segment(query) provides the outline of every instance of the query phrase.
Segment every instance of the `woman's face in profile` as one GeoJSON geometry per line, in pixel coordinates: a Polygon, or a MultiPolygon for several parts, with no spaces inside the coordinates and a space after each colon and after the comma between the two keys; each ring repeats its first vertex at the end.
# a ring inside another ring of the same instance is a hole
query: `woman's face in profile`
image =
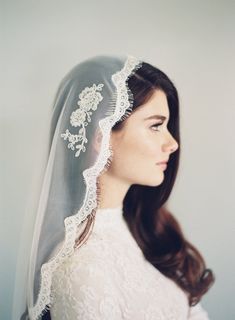
{"type": "Polygon", "coordinates": [[[170,115],[166,96],[164,92],[156,89],[149,101],[136,109],[124,122],[124,127],[120,130],[116,131],[112,131],[110,143],[113,151],[113,158],[107,173],[112,175],[129,185],[136,184],[152,186],[157,186],[161,184],[164,178],[164,171],[166,167],[157,163],[169,160],[171,153],[177,150],[178,144],[168,130],[167,126],[170,115]],[[165,120],[155,117],[157,116],[165,117],[165,120]]]}

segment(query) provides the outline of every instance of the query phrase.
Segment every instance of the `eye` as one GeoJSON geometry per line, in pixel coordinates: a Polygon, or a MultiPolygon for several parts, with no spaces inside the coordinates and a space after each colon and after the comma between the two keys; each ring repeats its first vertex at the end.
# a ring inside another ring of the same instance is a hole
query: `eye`
{"type": "MultiPolygon", "coordinates": [[[[159,123],[156,123],[149,128],[155,128],[153,127],[157,128],[163,124],[163,122],[159,123]]],[[[160,131],[156,129],[155,129],[152,131],[160,131]]]]}

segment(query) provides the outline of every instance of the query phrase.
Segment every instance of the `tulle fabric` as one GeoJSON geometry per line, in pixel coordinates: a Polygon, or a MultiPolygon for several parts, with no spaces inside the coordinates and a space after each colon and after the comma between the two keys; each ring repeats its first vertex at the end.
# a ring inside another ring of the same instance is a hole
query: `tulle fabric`
{"type": "Polygon", "coordinates": [[[64,261],[74,253],[77,234],[78,229],[83,225],[89,215],[95,214],[99,202],[97,178],[108,166],[112,160],[113,151],[109,141],[111,130],[115,123],[126,118],[130,115],[133,101],[133,96],[127,85],[127,80],[137,69],[141,67],[142,61],[130,55],[116,56],[103,55],[90,58],[78,64],[62,79],[55,96],[52,113],[46,122],[43,137],[40,141],[35,168],[36,172],[27,212],[25,216],[17,267],[13,311],[13,319],[39,319],[51,305],[51,281],[53,273],[64,261]],[[94,149],[94,138],[99,130],[102,135],[102,140],[99,152],[94,149]]]}

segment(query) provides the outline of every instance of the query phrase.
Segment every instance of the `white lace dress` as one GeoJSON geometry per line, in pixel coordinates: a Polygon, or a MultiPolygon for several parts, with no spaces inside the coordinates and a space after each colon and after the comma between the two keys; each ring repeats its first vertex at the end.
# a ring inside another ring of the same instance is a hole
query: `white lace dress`
{"type": "Polygon", "coordinates": [[[175,282],[165,276],[146,260],[141,250],[130,232],[122,215],[122,209],[119,207],[110,209],[98,209],[93,230],[86,243],[81,247],[64,263],[56,271],[52,280],[52,289],[53,303],[50,311],[52,320],[119,320],[123,319],[130,320],[209,320],[207,313],[202,307],[200,303],[193,307],[189,307],[186,295],[175,282]]]}

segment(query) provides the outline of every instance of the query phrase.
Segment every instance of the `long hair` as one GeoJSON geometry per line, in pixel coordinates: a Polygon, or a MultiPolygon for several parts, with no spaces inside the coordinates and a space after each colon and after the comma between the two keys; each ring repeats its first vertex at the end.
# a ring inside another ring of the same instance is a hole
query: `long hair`
{"type": "MultiPolygon", "coordinates": [[[[155,187],[139,185],[135,184],[130,187],[123,201],[123,214],[130,230],[138,245],[141,249],[146,259],[156,268],[166,276],[170,278],[184,290],[188,297],[189,305],[194,305],[198,303],[203,295],[209,290],[215,279],[212,271],[205,266],[205,261],[200,253],[184,236],[177,220],[167,208],[166,203],[169,197],[175,182],[179,166],[180,150],[179,106],[179,100],[177,91],[174,85],[167,75],[157,68],[147,63],[143,63],[142,67],[136,71],[134,75],[128,79],[128,86],[134,96],[133,111],[143,104],[147,102],[154,92],[158,89],[163,91],[166,95],[170,113],[168,127],[170,132],[178,143],[179,147],[170,157],[164,175],[164,180],[161,185],[155,187]]],[[[123,122],[118,122],[111,130],[120,130],[123,126],[123,122]]]]}
{"type": "MultiPolygon", "coordinates": [[[[177,220],[167,208],[166,204],[174,185],[178,171],[180,154],[179,104],[179,100],[177,91],[174,85],[167,75],[157,68],[145,62],[143,62],[141,67],[127,80],[128,86],[132,93],[134,99],[132,109],[133,111],[149,100],[155,90],[159,89],[163,91],[166,95],[170,113],[168,125],[169,131],[178,143],[178,149],[170,156],[167,168],[164,173],[164,179],[161,185],[154,187],[139,185],[135,184],[130,187],[123,201],[123,215],[132,234],[147,260],[164,275],[171,279],[182,288],[188,297],[189,305],[196,305],[204,294],[209,290],[215,279],[212,271],[205,266],[205,261],[200,253],[184,236],[177,220]]],[[[76,244],[78,248],[85,243],[91,233],[94,223],[95,215],[89,215],[86,220],[86,225],[76,244]]],[[[121,130],[124,124],[124,120],[115,124],[112,130],[121,130]]],[[[44,320],[50,320],[50,313],[49,311],[41,318],[44,320]]]]}

